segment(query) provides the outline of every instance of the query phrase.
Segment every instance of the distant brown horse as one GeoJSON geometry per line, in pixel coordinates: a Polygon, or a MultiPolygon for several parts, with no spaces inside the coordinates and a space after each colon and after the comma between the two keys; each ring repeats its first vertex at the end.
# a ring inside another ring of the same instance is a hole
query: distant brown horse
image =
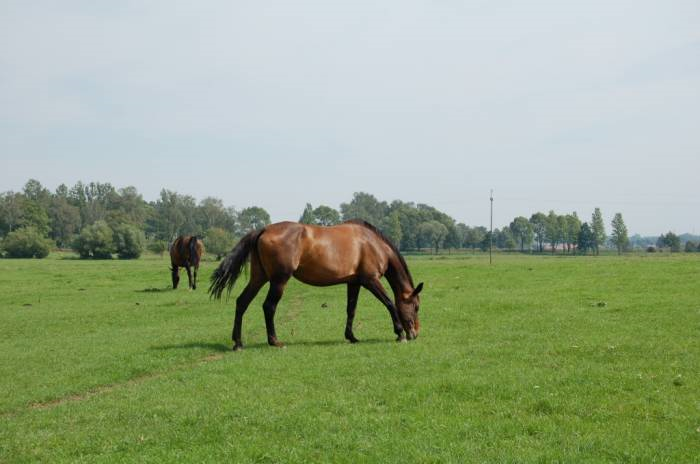
{"type": "Polygon", "coordinates": [[[187,270],[189,284],[188,288],[196,289],[197,274],[201,257],[204,251],[204,247],[202,241],[196,236],[179,236],[172,244],[170,248],[172,280],[173,289],[177,288],[179,281],[179,267],[183,267],[187,270]]]}
{"type": "Polygon", "coordinates": [[[372,225],[363,221],[350,221],[336,226],[324,227],[287,222],[270,225],[261,230],[251,232],[241,239],[213,274],[209,291],[213,297],[220,298],[226,288],[230,292],[244,265],[250,259],[251,267],[249,282],[236,301],[236,310],[232,336],[235,351],[242,348],[241,334],[242,318],[250,303],[264,284],[271,283],[263,306],[269,345],[283,346],[277,339],[274,324],[275,311],[288,280],[293,276],[305,283],[317,286],[347,284],[347,319],[344,337],[352,343],[357,342],[352,328],[360,287],[366,288],[385,305],[391,317],[397,341],[416,338],[420,329],[418,314],[422,284],[414,287],[412,278],[405,261],[391,241],[372,225]],[[388,297],[380,280],[384,275],[394,292],[394,302],[388,297]]]}

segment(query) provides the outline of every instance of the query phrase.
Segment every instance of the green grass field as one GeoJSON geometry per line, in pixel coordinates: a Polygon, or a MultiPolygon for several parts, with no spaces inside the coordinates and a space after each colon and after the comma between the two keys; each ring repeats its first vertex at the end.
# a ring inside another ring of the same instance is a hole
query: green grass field
{"type": "MultiPolygon", "coordinates": [[[[497,256],[493,267],[484,256],[461,256],[444,259],[408,258],[415,280],[425,282],[421,310],[422,335],[413,343],[396,344],[387,311],[365,291],[361,292],[355,326],[360,345],[344,342],[345,287],[315,288],[292,282],[278,308],[277,331],[286,349],[267,347],[260,294],[246,315],[243,331],[245,349],[239,353],[229,352],[233,302],[211,302],[205,289],[170,291],[166,259],[151,257],[134,261],[80,261],[60,255],[44,260],[0,260],[0,462],[664,462],[673,463],[700,462],[700,256],[563,257],[497,256]]],[[[203,286],[216,263],[206,262],[201,271],[203,286]]]]}

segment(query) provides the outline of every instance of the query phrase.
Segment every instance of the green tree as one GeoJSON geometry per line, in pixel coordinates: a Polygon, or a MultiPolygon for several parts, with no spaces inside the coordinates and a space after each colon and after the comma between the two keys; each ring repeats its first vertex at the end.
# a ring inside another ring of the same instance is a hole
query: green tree
{"type": "Polygon", "coordinates": [[[104,218],[110,223],[115,225],[126,223],[134,225],[143,228],[144,223],[149,214],[149,206],[138,192],[136,188],[132,186],[128,186],[117,191],[113,189],[108,191],[104,200],[104,218]]]}
{"type": "Polygon", "coordinates": [[[548,219],[546,215],[540,212],[537,212],[530,217],[529,221],[532,227],[535,239],[537,243],[537,247],[539,252],[544,252],[544,244],[547,239],[547,221],[548,219]]]}
{"type": "Polygon", "coordinates": [[[114,235],[112,230],[108,224],[104,221],[96,221],[94,224],[84,227],[80,234],[75,240],[73,245],[74,249],[78,252],[81,258],[112,259],[112,254],[115,250],[114,243],[114,235]]]}
{"type": "Polygon", "coordinates": [[[559,232],[560,236],[559,237],[559,241],[562,245],[562,252],[565,253],[569,251],[568,223],[567,216],[565,215],[559,215],[557,216],[559,232]]]}
{"type": "Polygon", "coordinates": [[[517,241],[509,227],[504,227],[501,229],[494,229],[494,244],[497,248],[511,251],[517,249],[517,241]]]}
{"type": "Polygon", "coordinates": [[[34,179],[29,179],[31,180],[27,181],[23,189],[23,192],[26,199],[35,202],[39,205],[45,208],[48,207],[49,202],[51,197],[50,191],[42,186],[42,185],[39,181],[34,179]]]}
{"type": "Polygon", "coordinates": [[[552,254],[554,254],[556,249],[557,244],[560,243],[561,238],[562,234],[561,226],[561,222],[558,215],[554,211],[550,211],[547,217],[546,226],[546,238],[551,246],[552,254]]]}
{"type": "Polygon", "coordinates": [[[400,242],[400,249],[404,250],[415,249],[419,247],[418,241],[418,226],[423,221],[420,213],[413,203],[396,200],[391,203],[389,211],[398,213],[402,234],[400,242]]]}
{"type": "Polygon", "coordinates": [[[19,227],[34,227],[42,236],[46,236],[50,230],[50,219],[47,210],[37,201],[26,198],[22,201],[22,208],[21,217],[19,221],[19,227]]]}
{"type": "Polygon", "coordinates": [[[399,213],[395,211],[381,221],[380,228],[385,235],[394,243],[397,248],[400,248],[400,244],[402,235],[401,226],[399,218],[399,213]]]}
{"type": "Polygon", "coordinates": [[[666,247],[667,247],[666,239],[664,234],[662,234],[657,238],[656,243],[656,247],[660,250],[666,247]]]}
{"type": "Polygon", "coordinates": [[[621,213],[616,213],[613,219],[611,224],[612,228],[611,240],[618,250],[618,254],[620,254],[628,248],[629,241],[627,228],[622,217],[621,213]]]}
{"type": "Polygon", "coordinates": [[[520,251],[524,253],[526,245],[529,248],[532,242],[534,234],[532,226],[526,217],[520,216],[517,217],[511,222],[509,227],[514,239],[520,244],[520,251]]]}
{"type": "Polygon", "coordinates": [[[584,222],[581,226],[578,233],[577,248],[577,253],[586,254],[591,250],[595,251],[595,247],[596,241],[595,234],[592,229],[588,224],[584,222]]]}
{"type": "Polygon", "coordinates": [[[36,228],[30,226],[17,229],[9,233],[1,243],[7,257],[12,258],[43,258],[48,256],[51,246],[51,241],[42,235],[36,228]]]}
{"type": "Polygon", "coordinates": [[[199,204],[196,210],[195,219],[199,230],[206,231],[213,228],[219,228],[227,230],[232,234],[235,230],[235,212],[228,208],[224,207],[222,200],[211,197],[205,197],[199,204]]]}
{"type": "Polygon", "coordinates": [[[189,234],[201,234],[201,229],[197,223],[196,217],[197,213],[197,208],[196,203],[193,197],[186,195],[181,195],[176,192],[163,189],[160,193],[160,197],[153,205],[153,216],[147,220],[147,230],[149,234],[154,235],[160,239],[170,242],[180,235],[189,234]]]}
{"type": "Polygon", "coordinates": [[[698,251],[698,246],[695,242],[691,241],[687,241],[685,244],[685,252],[691,252],[700,251],[699,249],[698,251]]]}
{"type": "Polygon", "coordinates": [[[80,228],[80,212],[78,208],[70,204],[65,196],[56,195],[51,199],[48,214],[50,221],[50,237],[55,240],[59,247],[66,247],[70,245],[74,235],[80,228]]]}
{"type": "Polygon", "coordinates": [[[164,253],[168,250],[168,244],[166,241],[155,239],[151,239],[147,245],[147,249],[152,253],[157,254],[163,257],[164,253]]]}
{"type": "Polygon", "coordinates": [[[581,222],[576,212],[572,212],[574,213],[564,216],[564,221],[563,228],[564,241],[566,244],[567,250],[570,254],[572,248],[575,247],[578,241],[578,237],[581,226],[581,222]]]}
{"type": "MultiPolygon", "coordinates": [[[[79,207],[81,212],[81,224],[88,225],[100,220],[106,220],[108,212],[114,204],[118,195],[115,189],[111,184],[107,183],[92,182],[86,185],[78,182],[73,189],[80,189],[81,191],[74,194],[80,197],[80,203],[79,207]]],[[[73,196],[73,190],[71,190],[71,196],[73,196]]]]}
{"type": "Polygon", "coordinates": [[[57,197],[63,198],[67,200],[68,200],[69,196],[69,191],[68,187],[64,184],[62,183],[56,188],[55,195],[57,197]]]}
{"type": "Polygon", "coordinates": [[[418,203],[416,207],[423,222],[434,220],[444,225],[448,232],[443,244],[445,248],[455,248],[460,246],[460,242],[456,227],[456,221],[448,215],[429,205],[418,203]]]}
{"type": "Polygon", "coordinates": [[[361,219],[378,226],[387,213],[388,205],[384,202],[380,202],[371,194],[363,192],[356,192],[353,197],[350,203],[342,203],[340,206],[342,216],[345,221],[353,219],[361,219]]]}
{"type": "Polygon", "coordinates": [[[126,223],[115,226],[113,230],[113,234],[114,248],[120,259],[137,259],[141,254],[144,248],[145,238],[143,231],[134,225],[126,223]]]}
{"type": "Polygon", "coordinates": [[[468,227],[465,236],[465,245],[469,247],[473,250],[482,247],[482,243],[488,232],[485,227],[481,226],[475,227],[468,227]]]}
{"type": "Polygon", "coordinates": [[[298,222],[302,223],[303,224],[315,224],[315,219],[313,213],[313,208],[311,204],[307,203],[301,216],[298,222]]]}
{"type": "Polygon", "coordinates": [[[425,244],[433,248],[436,254],[438,253],[440,248],[443,244],[448,234],[447,228],[441,222],[432,219],[431,221],[425,222],[419,225],[418,230],[418,234],[421,244],[425,244]]]}
{"type": "Polygon", "coordinates": [[[680,252],[681,244],[680,237],[673,232],[669,231],[664,237],[664,244],[669,248],[671,252],[680,252]]]}
{"type": "Polygon", "coordinates": [[[237,220],[239,229],[238,233],[241,237],[252,230],[259,230],[270,224],[270,217],[266,210],[260,207],[254,206],[243,209],[239,214],[237,220]]]}
{"type": "Polygon", "coordinates": [[[459,240],[459,248],[466,248],[466,241],[469,228],[466,224],[460,222],[456,224],[456,228],[459,240]]]}
{"type": "Polygon", "coordinates": [[[323,226],[331,226],[339,224],[341,222],[340,213],[332,207],[321,205],[313,210],[312,215],[314,219],[315,224],[323,226]]]}
{"type": "Polygon", "coordinates": [[[22,218],[22,205],[25,197],[20,193],[9,191],[0,194],[0,235],[5,235],[18,227],[22,218]]]}
{"type": "Polygon", "coordinates": [[[491,246],[492,242],[491,238],[493,235],[490,231],[486,231],[482,240],[480,243],[480,250],[485,251],[489,250],[490,245],[491,246]]]}
{"type": "Polygon", "coordinates": [[[217,260],[219,260],[233,248],[235,240],[234,236],[228,231],[222,228],[215,227],[207,230],[205,236],[205,242],[207,251],[215,255],[217,260]]]}
{"type": "Polygon", "coordinates": [[[596,207],[592,215],[591,224],[591,228],[593,232],[595,239],[595,254],[598,255],[599,254],[600,246],[605,244],[607,238],[605,230],[605,226],[600,208],[596,207]]]}

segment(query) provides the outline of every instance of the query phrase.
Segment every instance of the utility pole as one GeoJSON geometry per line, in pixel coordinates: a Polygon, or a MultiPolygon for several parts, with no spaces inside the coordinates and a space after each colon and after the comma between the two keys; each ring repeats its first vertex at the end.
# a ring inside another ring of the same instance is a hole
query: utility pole
{"type": "Polygon", "coordinates": [[[490,266],[492,263],[492,255],[493,233],[493,189],[491,189],[490,198],[490,233],[489,238],[490,236],[489,253],[489,260],[490,266]]]}

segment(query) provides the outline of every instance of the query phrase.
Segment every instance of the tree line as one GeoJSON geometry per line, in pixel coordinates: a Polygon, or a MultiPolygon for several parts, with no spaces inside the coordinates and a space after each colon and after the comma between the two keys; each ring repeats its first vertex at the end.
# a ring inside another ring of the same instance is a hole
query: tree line
{"type": "MultiPolygon", "coordinates": [[[[194,197],[163,188],[155,201],[145,201],[135,187],[116,188],[108,183],[78,182],[71,187],[62,184],[52,192],[31,178],[20,192],[5,192],[0,195],[0,246],[7,257],[46,256],[51,248],[72,248],[83,257],[108,258],[115,254],[122,258],[137,258],[144,248],[162,254],[177,235],[197,235],[203,237],[208,251],[219,257],[226,253],[241,236],[250,231],[270,224],[269,212],[259,206],[251,206],[238,210],[213,197],[207,197],[198,202],[194,197]]],[[[299,222],[328,226],[352,219],[363,219],[375,225],[403,251],[429,249],[436,253],[443,249],[487,250],[491,244],[498,249],[524,252],[598,254],[602,248],[611,247],[621,253],[631,247],[628,232],[621,214],[617,213],[611,224],[611,234],[607,235],[601,211],[596,207],[589,222],[582,222],[576,212],[560,215],[553,211],[514,218],[509,225],[491,232],[485,227],[459,223],[447,214],[427,204],[395,200],[391,202],[381,201],[369,193],[358,192],[338,209],[325,205],[314,206],[307,204],[300,212],[299,222]]],[[[679,252],[681,245],[677,235],[670,232],[658,238],[657,247],[679,252]]],[[[699,247],[688,240],[685,251],[694,251],[699,247]]]]}
{"type": "Polygon", "coordinates": [[[262,227],[270,223],[270,216],[262,207],[252,206],[238,210],[225,206],[220,199],[208,197],[198,202],[191,196],[164,189],[155,201],[146,202],[135,187],[116,188],[109,183],[89,182],[77,182],[72,188],[62,184],[52,193],[38,181],[31,178],[20,192],[5,192],[0,195],[0,237],[6,256],[45,256],[52,247],[75,249],[83,257],[110,257],[113,253],[123,258],[137,257],[146,246],[154,252],[163,253],[171,241],[179,235],[190,234],[209,237],[211,252],[224,254],[235,240],[250,230],[262,227]]]}

